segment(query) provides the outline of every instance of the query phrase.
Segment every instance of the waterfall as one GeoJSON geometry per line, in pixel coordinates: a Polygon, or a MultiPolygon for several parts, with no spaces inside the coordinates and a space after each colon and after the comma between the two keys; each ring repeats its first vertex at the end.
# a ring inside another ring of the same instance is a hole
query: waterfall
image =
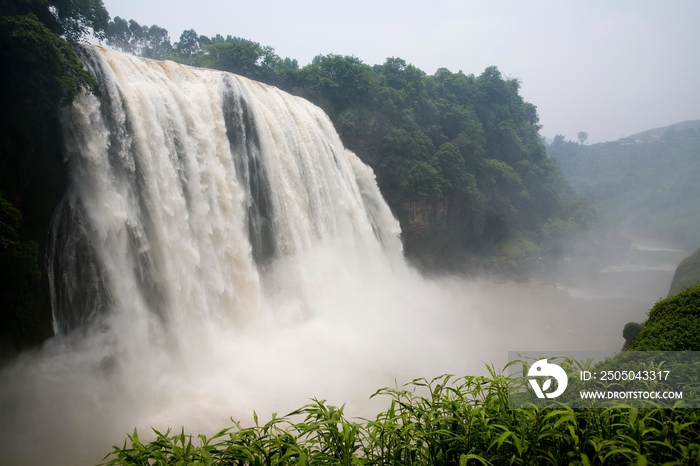
{"type": "MultiPolygon", "coordinates": [[[[401,257],[400,230],[377,187],[373,172],[343,146],[326,113],[308,102],[261,83],[228,73],[139,58],[92,45],[81,46],[81,59],[99,82],[101,95],[81,95],[63,117],[72,184],[55,215],[50,232],[47,259],[56,335],[99,322],[104,315],[115,314],[131,320],[153,319],[167,326],[185,325],[192,319],[218,325],[244,326],[266,316],[266,295],[277,263],[288,262],[318,248],[331,246],[345,253],[339,260],[388,262],[401,257]]],[[[286,274],[304,275],[304,264],[298,261],[286,274]]]]}
{"type": "Polygon", "coordinates": [[[370,418],[387,407],[381,399],[367,400],[379,387],[400,385],[417,377],[485,372],[482,361],[501,363],[508,351],[542,341],[552,349],[590,349],[590,334],[601,335],[598,318],[573,320],[568,304],[552,286],[500,285],[457,277],[423,277],[403,262],[398,224],[379,193],[373,172],[343,147],[327,116],[316,106],[271,87],[229,74],[133,57],[88,44],[80,49],[81,60],[100,83],[100,96],[80,95],[62,117],[72,182],[53,219],[47,247],[47,262],[56,337],[0,370],[0,463],[18,465],[96,465],[136,427],[143,442],[154,439],[151,428],[212,435],[236,420],[250,426],[254,409],[264,423],[275,413],[285,415],[315,397],[337,406],[347,403],[346,415],[370,418]],[[581,331],[593,322],[596,332],[581,331]]]}

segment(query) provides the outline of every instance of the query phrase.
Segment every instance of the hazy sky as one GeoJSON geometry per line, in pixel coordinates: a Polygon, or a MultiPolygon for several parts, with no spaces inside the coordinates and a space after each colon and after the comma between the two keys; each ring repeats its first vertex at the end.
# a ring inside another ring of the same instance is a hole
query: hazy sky
{"type": "Polygon", "coordinates": [[[618,1],[588,1],[584,2],[521,0],[461,1],[457,0],[407,1],[358,0],[342,2],[327,1],[235,0],[103,0],[110,15],[135,20],[142,24],[156,24],[167,29],[175,43],[184,29],[191,29],[208,36],[219,34],[246,38],[273,47],[280,56],[296,58],[303,67],[316,55],[332,53],[355,56],[373,66],[392,56],[400,57],[431,75],[440,67],[479,75],[487,66],[496,65],[505,76],[521,79],[523,97],[538,107],[543,135],[550,137],[560,133],[573,140],[579,131],[589,132],[589,143],[611,140],[648,129],[691,119],[700,119],[700,0],[618,1]]]}

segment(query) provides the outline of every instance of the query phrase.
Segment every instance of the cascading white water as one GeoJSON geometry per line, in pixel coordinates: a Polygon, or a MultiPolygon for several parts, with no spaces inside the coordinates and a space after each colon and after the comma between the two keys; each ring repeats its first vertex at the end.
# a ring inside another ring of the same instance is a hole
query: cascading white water
{"type": "Polygon", "coordinates": [[[482,360],[501,366],[509,349],[610,349],[593,341],[607,340],[596,320],[570,312],[571,304],[553,286],[497,285],[454,277],[426,279],[403,263],[398,225],[378,191],[373,172],[343,147],[327,116],[315,106],[271,87],[226,73],[137,58],[94,46],[84,46],[81,59],[100,82],[101,96],[81,96],[63,116],[72,183],[54,217],[46,255],[57,336],[35,353],[25,353],[0,371],[0,465],[93,465],[137,427],[146,441],[152,427],[162,430],[184,426],[191,433],[212,433],[230,425],[229,417],[249,425],[254,409],[264,422],[273,412],[286,413],[317,397],[335,405],[348,404],[346,412],[370,417],[384,407],[383,400],[367,400],[376,389],[418,377],[484,372],[482,360]],[[582,331],[589,323],[597,332],[582,331]]]}
{"type": "MultiPolygon", "coordinates": [[[[246,325],[266,315],[264,298],[265,276],[278,260],[285,260],[323,244],[332,244],[351,253],[342,259],[374,260],[400,257],[399,226],[380,195],[371,170],[344,148],[329,119],[319,108],[270,86],[226,73],[137,58],[95,46],[83,47],[83,60],[100,82],[102,97],[84,96],[77,100],[64,121],[73,183],[54,220],[48,255],[55,326],[58,335],[85,325],[102,313],[116,313],[135,321],[155,314],[166,324],[181,325],[183,320],[195,318],[209,323],[246,325]]],[[[290,272],[304,274],[303,268],[290,272]]]]}

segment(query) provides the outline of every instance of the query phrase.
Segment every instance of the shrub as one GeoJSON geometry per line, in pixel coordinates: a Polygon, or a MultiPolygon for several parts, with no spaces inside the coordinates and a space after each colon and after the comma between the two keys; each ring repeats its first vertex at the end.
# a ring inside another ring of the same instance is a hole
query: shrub
{"type": "Polygon", "coordinates": [[[695,286],[671,297],[657,302],[649,313],[649,318],[643,329],[628,349],[635,351],[700,351],[700,286],[695,286]]]}

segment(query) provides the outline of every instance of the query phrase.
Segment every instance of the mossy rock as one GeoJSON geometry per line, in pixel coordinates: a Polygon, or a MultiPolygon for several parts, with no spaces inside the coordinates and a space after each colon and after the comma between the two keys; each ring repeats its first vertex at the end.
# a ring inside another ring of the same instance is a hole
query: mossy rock
{"type": "Polygon", "coordinates": [[[700,351],[700,285],[687,289],[671,297],[657,302],[649,313],[649,318],[642,330],[629,347],[630,351],[700,351]]]}
{"type": "Polygon", "coordinates": [[[689,287],[695,286],[700,284],[700,248],[693,253],[693,254],[682,261],[675,271],[668,297],[670,297],[680,292],[689,287]]]}

